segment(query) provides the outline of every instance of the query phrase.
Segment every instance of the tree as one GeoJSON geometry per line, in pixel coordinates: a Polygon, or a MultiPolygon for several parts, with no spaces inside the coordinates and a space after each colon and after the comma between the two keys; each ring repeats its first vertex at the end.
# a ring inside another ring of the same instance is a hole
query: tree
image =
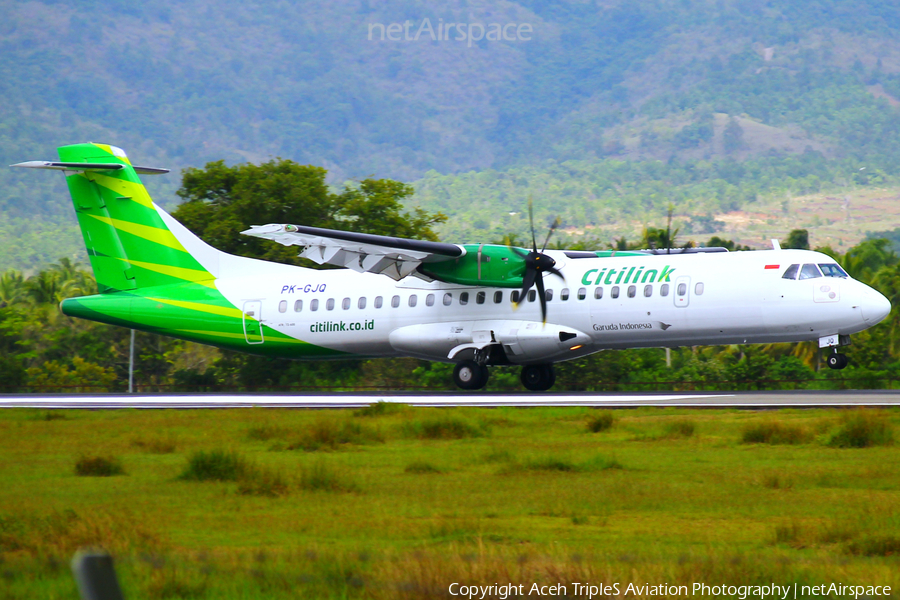
{"type": "Polygon", "coordinates": [[[402,237],[437,240],[437,235],[430,227],[447,219],[443,214],[416,209],[411,214],[402,210],[402,201],[412,195],[414,189],[407,184],[387,179],[365,179],[355,186],[347,185],[339,195],[328,190],[325,168],[298,164],[289,160],[277,159],[260,165],[244,164],[229,167],[222,161],[208,163],[204,169],[189,168],[184,171],[182,186],[176,194],[185,201],[172,214],[202,239],[220,250],[238,255],[307,266],[298,256],[297,248],[283,246],[270,241],[239,234],[254,224],[288,223],[402,237]]]}
{"type": "Polygon", "coordinates": [[[731,154],[740,150],[744,149],[746,145],[743,138],[743,129],[733,116],[729,118],[723,133],[723,148],[726,154],[731,154]]]}
{"type": "Polygon", "coordinates": [[[810,249],[808,231],[805,229],[795,229],[790,232],[786,241],[783,245],[784,248],[793,249],[803,249],[807,250],[810,249]]]}

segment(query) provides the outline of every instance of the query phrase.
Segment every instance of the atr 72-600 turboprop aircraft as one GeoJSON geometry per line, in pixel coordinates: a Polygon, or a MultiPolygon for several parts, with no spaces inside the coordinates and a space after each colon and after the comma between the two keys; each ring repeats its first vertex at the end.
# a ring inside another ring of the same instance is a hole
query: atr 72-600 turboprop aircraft
{"type": "Polygon", "coordinates": [[[520,365],[523,385],[530,390],[548,390],[554,383],[553,364],[607,349],[696,345],[818,341],[820,348],[830,347],[828,366],[842,369],[848,361],[837,349],[850,343],[849,336],[882,321],[890,312],[890,303],[882,294],[848,276],[832,258],[817,252],[790,249],[729,253],[723,249],[691,249],[678,254],[653,251],[549,251],[482,244],[459,245],[353,233],[288,224],[255,225],[242,233],[302,248],[301,255],[316,262],[348,267],[340,270],[315,270],[230,255],[206,244],[153,203],[137,175],[167,172],[163,169],[133,166],[120,148],[96,143],[59,147],[60,162],[32,161],[13,166],[61,170],[65,174],[100,293],[62,301],[63,314],[261,355],[299,359],[406,356],[456,363],[454,380],[461,389],[478,389],[486,385],[490,365],[520,365]]]}

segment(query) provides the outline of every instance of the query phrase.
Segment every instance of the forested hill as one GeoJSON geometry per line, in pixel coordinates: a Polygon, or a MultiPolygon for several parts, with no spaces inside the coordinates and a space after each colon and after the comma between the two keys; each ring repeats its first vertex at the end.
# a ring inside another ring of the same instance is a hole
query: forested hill
{"type": "MultiPolygon", "coordinates": [[[[469,2],[343,0],[291,3],[95,0],[73,3],[46,1],[4,2],[0,30],[0,164],[54,157],[57,145],[91,140],[118,144],[143,164],[177,169],[216,160],[257,162],[276,156],[329,168],[333,183],[373,175],[420,183],[420,202],[452,211],[471,207],[481,172],[497,183],[482,211],[496,229],[496,212],[520,210],[529,194],[548,203],[572,196],[561,208],[572,224],[600,223],[622,212],[657,214],[668,202],[717,209],[722,202],[743,204],[774,190],[800,191],[843,182],[865,165],[866,183],[894,181],[900,160],[900,8],[894,1],[785,0],[521,1],[470,7],[469,2]],[[492,25],[502,26],[506,40],[489,39],[492,25]],[[486,27],[484,38],[477,40],[477,23],[486,27]],[[794,154],[790,169],[778,159],[794,154]],[[621,181],[622,172],[644,178],[621,181]],[[639,166],[619,169],[622,159],[639,166]],[[404,32],[390,36],[394,22],[404,32]],[[553,191],[540,183],[553,178],[553,191]]],[[[61,177],[2,169],[0,175],[0,268],[37,266],[71,253],[79,244],[61,177]]],[[[151,184],[162,204],[173,201],[177,176],[151,184]]]]}

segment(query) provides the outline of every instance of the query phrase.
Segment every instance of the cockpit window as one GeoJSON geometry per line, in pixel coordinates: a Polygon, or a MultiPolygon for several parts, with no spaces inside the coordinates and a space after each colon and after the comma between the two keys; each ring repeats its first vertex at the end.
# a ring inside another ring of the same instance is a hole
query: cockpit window
{"type": "Polygon", "coordinates": [[[821,277],[821,274],[818,268],[815,264],[804,264],[801,269],[799,279],[803,280],[821,277]]]}
{"type": "Polygon", "coordinates": [[[790,280],[796,279],[797,274],[800,266],[799,264],[791,264],[788,268],[783,275],[783,279],[792,279],[790,280]]]}
{"type": "Polygon", "coordinates": [[[847,273],[837,264],[832,263],[830,264],[819,264],[819,265],[825,277],[833,277],[848,278],[847,273]]]}

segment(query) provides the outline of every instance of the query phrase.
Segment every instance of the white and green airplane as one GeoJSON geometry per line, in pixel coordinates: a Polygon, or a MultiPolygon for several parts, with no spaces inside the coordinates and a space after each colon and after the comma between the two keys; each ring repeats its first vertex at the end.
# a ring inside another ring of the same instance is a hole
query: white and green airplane
{"type": "Polygon", "coordinates": [[[481,389],[487,382],[489,365],[520,365],[522,384],[531,391],[548,390],[554,383],[553,364],[608,349],[697,345],[817,341],[820,348],[831,348],[827,363],[838,370],[848,363],[837,348],[849,344],[850,335],[877,324],[890,313],[890,303],[881,293],[849,277],[831,257],[814,251],[774,249],[770,251],[736,252],[706,248],[677,251],[556,251],[521,248],[485,244],[459,245],[338,231],[290,224],[254,225],[242,233],[300,249],[300,255],[316,262],[347,267],[339,270],[315,270],[230,255],[210,247],[154,203],[138,177],[167,170],[133,166],[122,149],[103,144],[81,144],[59,147],[60,162],[31,161],[12,166],[61,170],[65,174],[100,294],[64,300],[60,309],[68,315],[261,355],[298,359],[407,356],[455,363],[454,380],[463,389],[481,389]]]}

